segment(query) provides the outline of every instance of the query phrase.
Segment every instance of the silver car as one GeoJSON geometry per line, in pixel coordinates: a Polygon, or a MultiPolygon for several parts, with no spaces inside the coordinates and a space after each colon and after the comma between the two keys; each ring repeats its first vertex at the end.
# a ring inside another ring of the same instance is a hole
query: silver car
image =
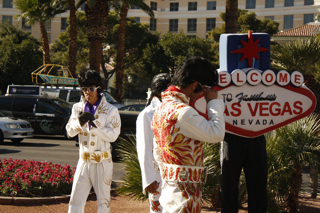
{"type": "Polygon", "coordinates": [[[20,143],[24,138],[33,137],[33,133],[34,131],[30,123],[24,120],[18,119],[13,117],[11,113],[12,112],[4,111],[0,111],[0,144],[2,144],[4,139],[9,139],[14,143],[20,143]]]}

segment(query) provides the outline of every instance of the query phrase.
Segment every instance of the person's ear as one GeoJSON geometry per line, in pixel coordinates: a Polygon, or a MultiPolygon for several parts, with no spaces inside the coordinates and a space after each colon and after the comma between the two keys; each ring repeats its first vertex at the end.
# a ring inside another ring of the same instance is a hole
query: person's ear
{"type": "Polygon", "coordinates": [[[194,93],[198,93],[202,91],[202,87],[200,85],[198,81],[197,81],[193,83],[193,89],[194,93]]]}
{"type": "Polygon", "coordinates": [[[192,88],[194,91],[197,87],[199,83],[197,82],[199,81],[196,81],[192,83],[192,88]]]}

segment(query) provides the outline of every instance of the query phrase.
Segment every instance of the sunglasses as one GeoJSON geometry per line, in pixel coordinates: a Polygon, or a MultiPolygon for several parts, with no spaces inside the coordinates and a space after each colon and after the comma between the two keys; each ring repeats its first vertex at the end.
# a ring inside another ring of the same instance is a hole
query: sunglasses
{"type": "Polygon", "coordinates": [[[201,89],[208,88],[210,89],[212,86],[203,85],[199,82],[198,83],[200,86],[201,87],[203,88],[201,89]]]}
{"type": "Polygon", "coordinates": [[[80,89],[84,92],[90,91],[91,92],[95,92],[99,87],[100,89],[100,86],[96,87],[90,86],[92,87],[83,87],[80,89]]]}

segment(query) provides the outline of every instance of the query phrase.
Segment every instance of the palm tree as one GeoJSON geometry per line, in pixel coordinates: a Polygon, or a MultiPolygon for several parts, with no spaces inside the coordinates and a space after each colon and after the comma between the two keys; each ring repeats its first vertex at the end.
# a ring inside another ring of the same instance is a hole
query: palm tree
{"type": "Polygon", "coordinates": [[[76,13],[75,0],[68,0],[70,13],[70,19],[69,34],[70,38],[69,51],[69,69],[74,78],[75,77],[77,60],[76,61],[77,49],[77,22],[76,13]]]}
{"type": "Polygon", "coordinates": [[[49,44],[48,39],[47,32],[45,27],[45,23],[52,20],[56,15],[66,11],[65,5],[61,4],[55,4],[51,1],[43,0],[39,0],[35,1],[31,0],[14,0],[14,3],[17,9],[20,11],[21,15],[16,15],[17,18],[26,20],[26,24],[30,26],[39,21],[40,27],[42,45],[42,49],[44,53],[43,58],[43,64],[50,64],[49,44]]]}
{"type": "Polygon", "coordinates": [[[102,44],[105,39],[107,35],[107,23],[109,11],[109,4],[112,0],[81,0],[77,3],[76,8],[79,8],[85,2],[85,13],[87,17],[86,33],[90,44],[90,52],[89,59],[90,69],[94,70],[100,74],[100,65],[102,54],[102,44]]]}
{"type": "Polygon", "coordinates": [[[128,196],[133,199],[143,201],[147,200],[148,196],[142,193],[142,182],[141,171],[137,153],[136,145],[136,141],[134,137],[124,138],[119,137],[117,140],[118,144],[117,153],[118,151],[121,161],[125,165],[124,169],[126,171],[122,180],[124,181],[117,189],[117,193],[128,196]]]}
{"type": "Polygon", "coordinates": [[[70,40],[69,47],[69,64],[68,68],[72,75],[72,77],[75,77],[76,68],[77,60],[76,62],[77,50],[77,24],[76,11],[75,0],[53,0],[53,5],[58,4],[62,5],[69,6],[69,15],[70,25],[68,28],[70,40]]]}
{"type": "Polygon", "coordinates": [[[227,0],[226,3],[226,33],[237,33],[238,23],[238,0],[227,0]]]}
{"type": "Polygon", "coordinates": [[[130,7],[137,6],[139,7],[151,17],[153,18],[154,14],[150,7],[146,4],[145,4],[144,0],[122,0],[117,2],[113,5],[117,8],[120,8],[120,22],[119,26],[118,35],[117,52],[115,72],[116,74],[116,93],[115,97],[118,102],[121,102],[123,97],[122,93],[123,77],[123,68],[124,62],[123,62],[125,50],[125,37],[126,33],[127,15],[129,8],[130,7]]]}
{"type": "MultiPolygon", "coordinates": [[[[277,70],[284,69],[290,72],[297,70],[301,72],[304,76],[305,81],[305,85],[313,92],[316,97],[317,101],[315,112],[320,113],[320,95],[318,91],[318,87],[317,83],[316,78],[319,78],[320,60],[320,37],[316,37],[305,40],[298,40],[286,43],[273,46],[271,52],[272,66],[277,70]]],[[[318,180],[318,171],[314,164],[310,164],[310,176],[312,184],[312,196],[316,197],[317,184],[318,180]]]]}
{"type": "Polygon", "coordinates": [[[291,175],[289,179],[289,185],[286,204],[289,211],[290,212],[294,213],[298,212],[298,198],[299,192],[301,188],[302,178],[301,172],[304,165],[308,163],[314,165],[319,165],[320,163],[318,157],[320,153],[320,146],[319,141],[318,130],[320,127],[320,122],[318,114],[313,113],[309,116],[294,122],[288,125],[275,130],[277,147],[279,151],[277,152],[279,160],[284,165],[289,165],[291,170],[291,175]]]}
{"type": "Polygon", "coordinates": [[[204,166],[208,168],[207,173],[208,173],[207,177],[207,181],[203,188],[202,197],[203,201],[207,202],[212,207],[216,208],[220,208],[221,207],[220,198],[220,177],[221,173],[220,158],[220,144],[218,143],[213,144],[207,143],[203,143],[203,152],[204,166]]]}
{"type": "Polygon", "coordinates": [[[292,72],[296,70],[300,72],[304,75],[305,84],[315,95],[317,99],[317,104],[315,112],[320,112],[320,96],[317,90],[317,83],[315,79],[318,72],[320,61],[320,38],[315,37],[308,39],[302,39],[273,46],[272,48],[271,55],[272,62],[271,63],[272,67],[276,70],[280,70],[282,69],[292,72]]]}

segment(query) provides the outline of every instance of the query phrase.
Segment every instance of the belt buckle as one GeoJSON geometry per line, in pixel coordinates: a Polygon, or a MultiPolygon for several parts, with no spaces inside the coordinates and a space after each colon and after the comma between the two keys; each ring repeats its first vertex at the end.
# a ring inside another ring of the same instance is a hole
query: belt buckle
{"type": "Polygon", "coordinates": [[[180,179],[185,180],[188,178],[188,172],[185,170],[181,170],[183,171],[180,171],[178,175],[180,179]]]}

